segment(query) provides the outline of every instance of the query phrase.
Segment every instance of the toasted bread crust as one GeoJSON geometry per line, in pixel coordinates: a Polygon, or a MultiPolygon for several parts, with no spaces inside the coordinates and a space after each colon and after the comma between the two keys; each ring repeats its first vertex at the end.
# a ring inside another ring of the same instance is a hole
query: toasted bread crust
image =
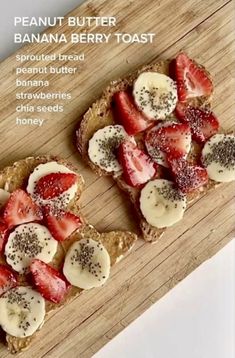
{"type": "MultiPolygon", "coordinates": [[[[52,161],[56,161],[77,173],[78,179],[78,189],[74,200],[68,205],[68,210],[81,217],[83,223],[83,227],[74,233],[67,239],[64,242],[58,243],[58,250],[52,261],[51,265],[57,269],[61,269],[66,252],[72,243],[83,238],[91,238],[97,241],[101,241],[109,253],[112,265],[116,263],[120,257],[121,257],[130,250],[137,239],[136,235],[132,233],[119,231],[104,233],[97,232],[95,228],[87,224],[85,219],[81,214],[78,201],[84,188],[84,180],[73,165],[65,160],[52,156],[41,156],[36,158],[30,157],[16,162],[11,166],[4,168],[0,173],[0,187],[11,192],[17,189],[25,186],[27,178],[37,165],[52,161]]],[[[6,341],[8,349],[12,353],[17,353],[27,348],[38,332],[35,332],[32,336],[24,338],[19,338],[6,334],[6,341]]],[[[58,305],[48,301],[46,301],[46,316],[57,308],[62,306],[74,298],[82,292],[82,290],[73,286],[65,298],[65,300],[58,305]]],[[[21,285],[28,285],[23,275],[19,279],[21,285]]],[[[5,263],[4,257],[0,257],[0,263],[5,263]]]]}
{"type": "MultiPolygon", "coordinates": [[[[118,91],[125,90],[132,86],[139,74],[146,71],[153,71],[169,75],[169,68],[170,60],[156,62],[157,63],[144,66],[131,74],[126,78],[111,82],[109,86],[104,90],[102,96],[95,102],[91,106],[84,115],[76,132],[77,144],[77,148],[83,159],[87,162],[94,172],[100,176],[105,175],[111,175],[121,189],[127,193],[135,208],[140,219],[140,226],[144,240],[151,242],[154,242],[162,236],[166,228],[159,229],[150,225],[145,219],[142,214],[139,207],[139,202],[140,190],[127,185],[121,176],[117,177],[112,173],[108,173],[90,161],[88,154],[88,149],[89,141],[96,131],[108,125],[115,124],[111,107],[113,94],[118,91]]],[[[198,97],[190,100],[190,104],[210,108],[211,104],[211,97],[198,97]]],[[[208,190],[215,186],[215,182],[210,181],[207,186],[203,187],[203,190],[198,190],[187,198],[189,202],[197,198],[208,190]]],[[[198,153],[191,153],[193,157],[198,153]]],[[[209,77],[211,78],[210,74],[206,71],[209,77]]],[[[201,67],[205,70],[203,66],[201,67]]]]}

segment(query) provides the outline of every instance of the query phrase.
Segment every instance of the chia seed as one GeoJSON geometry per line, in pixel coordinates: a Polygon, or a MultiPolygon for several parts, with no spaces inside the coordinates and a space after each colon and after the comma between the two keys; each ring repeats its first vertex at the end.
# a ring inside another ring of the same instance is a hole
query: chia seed
{"type": "Polygon", "coordinates": [[[16,252],[19,251],[27,256],[27,257],[32,258],[36,257],[38,254],[42,252],[43,247],[38,238],[37,234],[30,230],[25,232],[23,230],[20,234],[16,231],[14,238],[12,242],[12,249],[13,249],[11,254],[8,254],[8,256],[11,260],[16,261],[18,257],[22,262],[22,258],[18,256],[16,256],[16,252]]]}
{"type": "MultiPolygon", "coordinates": [[[[31,305],[29,301],[25,299],[26,292],[19,292],[16,287],[15,289],[12,289],[2,296],[7,298],[8,304],[17,304],[20,308],[21,309],[20,316],[20,320],[18,324],[18,327],[26,332],[30,326],[30,323],[26,320],[28,313],[31,309],[31,305]]],[[[26,335],[26,333],[23,334],[26,335]]]]}
{"type": "MultiPolygon", "coordinates": [[[[73,254],[71,258],[71,263],[73,264],[76,262],[81,266],[82,270],[87,269],[90,273],[96,277],[100,277],[102,274],[102,267],[100,263],[101,262],[98,262],[94,263],[94,261],[95,247],[90,245],[90,240],[86,240],[86,242],[80,243],[80,250],[75,249],[73,254]]],[[[97,242],[96,245],[98,249],[103,250],[103,248],[101,247],[99,242],[97,242]]]]}
{"type": "Polygon", "coordinates": [[[163,185],[161,188],[155,187],[159,194],[159,195],[163,196],[163,198],[172,202],[177,201],[183,201],[184,199],[184,194],[182,193],[178,190],[172,186],[168,185],[163,185]]]}
{"type": "MultiPolygon", "coordinates": [[[[70,194],[66,192],[65,192],[50,200],[50,203],[52,204],[47,204],[48,209],[50,209],[50,211],[51,215],[59,217],[64,210],[66,210],[68,205],[70,201],[70,194]]],[[[35,191],[32,196],[35,202],[37,202],[41,207],[45,206],[45,202],[35,191]]]]}
{"type": "Polygon", "coordinates": [[[7,297],[8,303],[12,304],[16,303],[17,304],[21,307],[27,310],[30,310],[30,304],[25,298],[26,293],[21,293],[16,290],[18,289],[11,289],[11,290],[7,292],[8,293],[4,295],[7,297]]]}
{"type": "Polygon", "coordinates": [[[235,165],[235,138],[233,137],[223,137],[225,138],[217,143],[214,143],[210,145],[210,153],[206,154],[204,158],[203,159],[203,163],[205,166],[209,166],[212,162],[214,162],[218,164],[222,167],[227,169],[230,170],[234,169],[235,165]]]}
{"type": "MultiPolygon", "coordinates": [[[[169,114],[171,111],[171,104],[176,101],[176,97],[172,91],[170,91],[166,93],[162,93],[160,92],[158,87],[154,87],[149,90],[147,90],[144,86],[140,91],[139,98],[140,106],[143,110],[145,106],[149,104],[151,108],[152,111],[155,112],[154,118],[158,120],[158,112],[159,112],[166,109],[169,114]]],[[[174,85],[176,89],[176,85],[174,84],[174,85]]]]}
{"type": "Polygon", "coordinates": [[[148,152],[151,157],[154,161],[162,160],[162,153],[160,149],[156,146],[156,147],[148,149],[148,152]]]}
{"type": "Polygon", "coordinates": [[[120,130],[118,127],[116,136],[106,138],[102,139],[98,139],[100,151],[102,152],[103,156],[103,157],[100,161],[100,165],[104,168],[108,168],[113,161],[116,161],[116,151],[119,146],[124,139],[124,135],[121,132],[121,128],[120,130]]]}

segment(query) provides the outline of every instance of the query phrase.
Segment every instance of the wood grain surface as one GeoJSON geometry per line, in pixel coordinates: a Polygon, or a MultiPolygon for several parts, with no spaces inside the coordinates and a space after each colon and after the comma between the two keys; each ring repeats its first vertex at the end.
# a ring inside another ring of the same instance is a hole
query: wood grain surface
{"type": "MultiPolygon", "coordinates": [[[[180,50],[186,50],[190,56],[207,67],[214,79],[215,89],[213,108],[225,130],[232,130],[234,123],[234,28],[233,24],[234,12],[232,1],[222,0],[177,0],[149,0],[144,2],[139,0],[94,0],[86,2],[72,12],[69,16],[116,16],[118,21],[117,30],[134,33],[156,32],[154,44],[117,45],[114,41],[108,44],[84,45],[59,44],[47,45],[32,44],[21,49],[16,53],[58,53],[67,54],[84,52],[87,59],[76,76],[49,75],[50,85],[45,91],[64,91],[71,92],[73,98],[65,104],[64,113],[42,114],[46,121],[42,128],[15,126],[16,115],[15,108],[18,103],[15,97],[15,69],[17,65],[14,54],[0,64],[0,137],[1,167],[28,156],[47,153],[63,156],[78,166],[86,182],[86,188],[81,199],[83,212],[89,220],[98,230],[127,229],[137,232],[138,223],[126,198],[109,178],[97,178],[79,157],[74,146],[74,131],[81,115],[100,94],[110,80],[123,76],[141,65],[174,56],[180,50]]],[[[234,237],[234,183],[228,183],[202,197],[191,205],[187,210],[182,221],[167,230],[164,236],[154,245],[146,244],[140,239],[131,253],[113,269],[111,277],[105,287],[85,292],[67,306],[60,309],[53,313],[29,349],[21,355],[25,358],[87,358],[91,356],[125,327],[165,294],[199,265],[213,255],[234,237]]],[[[47,79],[45,75],[21,75],[20,79],[47,79]]],[[[72,30],[63,25],[60,29],[56,28],[49,31],[69,34],[72,30]]],[[[11,357],[5,347],[0,344],[0,358],[11,357]]],[[[23,101],[29,104],[45,104],[45,101],[33,101],[23,101]]],[[[36,87],[30,91],[39,92],[40,88],[36,87]]],[[[39,68],[46,63],[36,63],[39,68]]],[[[92,28],[87,32],[96,30],[92,28]]]]}

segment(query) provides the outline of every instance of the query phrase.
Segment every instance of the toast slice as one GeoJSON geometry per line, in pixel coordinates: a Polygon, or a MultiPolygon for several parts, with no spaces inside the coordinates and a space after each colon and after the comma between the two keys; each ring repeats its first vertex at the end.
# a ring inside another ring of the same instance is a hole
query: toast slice
{"type": "MultiPolygon", "coordinates": [[[[38,157],[30,157],[15,163],[11,166],[7,167],[0,172],[0,188],[4,189],[10,192],[22,187],[25,183],[30,174],[39,164],[43,164],[51,161],[55,161],[63,165],[77,173],[78,181],[78,189],[74,200],[69,203],[69,210],[73,213],[81,217],[83,224],[81,228],[73,233],[69,238],[62,242],[59,242],[57,252],[52,261],[51,264],[54,268],[59,269],[62,267],[65,255],[68,249],[73,242],[84,238],[91,239],[101,242],[105,247],[110,255],[111,265],[113,265],[122,258],[124,254],[130,251],[137,238],[135,234],[128,232],[116,231],[104,233],[97,232],[95,228],[88,224],[81,214],[78,200],[84,188],[84,181],[82,177],[70,163],[57,157],[49,156],[42,156],[38,157]]],[[[38,332],[35,332],[33,335],[25,338],[20,338],[12,336],[8,334],[3,334],[6,345],[11,353],[17,353],[27,348],[38,332]]],[[[46,317],[59,306],[63,306],[82,292],[82,290],[73,286],[61,304],[55,304],[46,300],[46,317]]],[[[21,285],[29,285],[24,276],[20,275],[19,279],[21,285]]],[[[6,263],[4,257],[0,255],[0,263],[6,263]]]]}
{"type": "MultiPolygon", "coordinates": [[[[111,175],[121,189],[126,192],[134,206],[138,215],[141,229],[144,240],[151,242],[154,242],[164,234],[166,228],[159,229],[149,224],[145,219],[140,211],[139,202],[140,190],[130,186],[126,183],[121,175],[117,176],[113,173],[109,173],[103,170],[92,162],[89,158],[88,153],[88,147],[89,141],[96,131],[106,126],[115,124],[114,118],[112,112],[112,97],[115,92],[128,90],[140,74],[148,71],[161,73],[167,75],[170,73],[170,66],[171,60],[167,60],[144,66],[131,74],[128,77],[111,82],[109,86],[104,91],[100,98],[95,102],[91,106],[84,115],[76,132],[77,148],[83,158],[89,165],[93,171],[100,176],[105,175],[111,175]]],[[[196,97],[190,100],[189,104],[198,107],[211,108],[211,103],[212,95],[208,96],[196,97]]],[[[210,180],[208,184],[188,196],[188,203],[217,185],[216,182],[210,180]]],[[[195,146],[189,155],[190,155],[191,159],[197,159],[200,148],[195,146]]],[[[209,78],[211,78],[210,74],[206,71],[204,67],[200,65],[207,74],[209,78]]],[[[135,139],[141,144],[141,136],[135,139]]]]}

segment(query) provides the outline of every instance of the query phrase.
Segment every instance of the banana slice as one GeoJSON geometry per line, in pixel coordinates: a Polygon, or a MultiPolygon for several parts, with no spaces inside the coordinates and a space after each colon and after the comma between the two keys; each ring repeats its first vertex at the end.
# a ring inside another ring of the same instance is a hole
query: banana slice
{"type": "Polygon", "coordinates": [[[27,191],[38,205],[53,205],[59,209],[63,209],[66,208],[70,201],[75,197],[77,190],[77,182],[73,185],[66,191],[64,193],[53,199],[47,200],[43,199],[36,194],[35,193],[35,188],[38,180],[42,177],[49,174],[54,173],[75,173],[69,169],[65,166],[54,161],[38,165],[30,175],[28,180],[27,191]]]}
{"type": "Polygon", "coordinates": [[[170,181],[162,179],[157,179],[147,183],[141,191],[140,198],[140,208],[143,215],[148,223],[153,226],[158,228],[162,228],[171,226],[177,222],[182,219],[184,212],[186,208],[186,196],[181,192],[174,187],[174,183],[170,181]]]}
{"type": "Polygon", "coordinates": [[[84,289],[89,289],[103,285],[108,278],[110,273],[110,257],[107,251],[103,245],[99,242],[91,239],[83,239],[76,242],[72,245],[68,251],[65,259],[63,271],[65,276],[70,283],[75,286],[84,289]]]}
{"type": "MultiPolygon", "coordinates": [[[[88,153],[90,160],[104,170],[108,172],[117,172],[121,171],[121,167],[117,159],[115,151],[118,147],[122,141],[128,138],[130,139],[123,126],[119,125],[109,125],[97,131],[90,140],[89,143],[88,153]]],[[[131,138],[133,141],[133,136],[131,138]]]]}
{"type": "Polygon", "coordinates": [[[10,197],[10,193],[7,191],[1,188],[0,189],[0,208],[2,208],[5,204],[9,198],[10,197]]]}
{"type": "Polygon", "coordinates": [[[39,259],[46,263],[51,262],[57,250],[57,242],[52,236],[47,228],[39,224],[33,223],[29,223],[20,225],[10,234],[5,248],[5,254],[7,263],[16,271],[20,273],[25,273],[31,262],[35,258],[39,259]]]}
{"type": "Polygon", "coordinates": [[[7,333],[15,337],[23,338],[30,336],[40,327],[41,327],[44,321],[46,311],[45,310],[45,300],[39,293],[28,287],[19,286],[8,291],[0,297],[0,324],[3,330],[7,333]]]}
{"type": "Polygon", "coordinates": [[[175,109],[178,97],[177,96],[177,90],[176,83],[169,77],[163,74],[155,72],[142,72],[139,76],[135,82],[133,88],[133,95],[136,103],[138,107],[145,115],[151,119],[162,120],[171,114],[175,109]]]}
{"type": "Polygon", "coordinates": [[[206,143],[202,151],[202,162],[206,169],[210,179],[220,182],[229,182],[235,180],[235,135],[216,134],[209,139],[206,143]]]}

